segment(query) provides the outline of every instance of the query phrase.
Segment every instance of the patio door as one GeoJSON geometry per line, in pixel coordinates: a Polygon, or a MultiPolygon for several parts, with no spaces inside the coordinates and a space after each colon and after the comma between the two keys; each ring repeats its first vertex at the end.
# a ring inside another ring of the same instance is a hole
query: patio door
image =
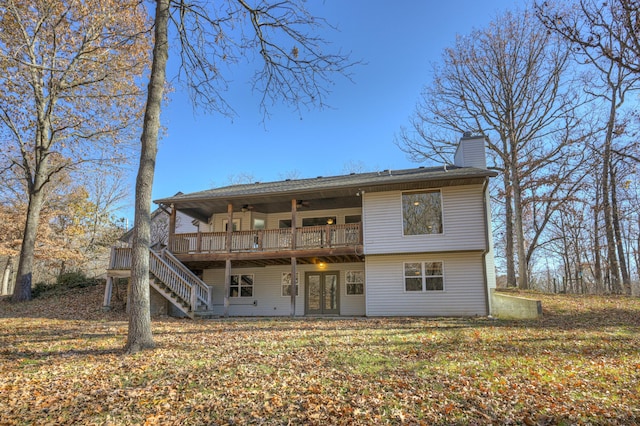
{"type": "Polygon", "coordinates": [[[329,271],[325,272],[307,272],[305,276],[305,314],[340,314],[339,301],[339,296],[340,292],[339,285],[339,272],[335,271],[329,271]]]}

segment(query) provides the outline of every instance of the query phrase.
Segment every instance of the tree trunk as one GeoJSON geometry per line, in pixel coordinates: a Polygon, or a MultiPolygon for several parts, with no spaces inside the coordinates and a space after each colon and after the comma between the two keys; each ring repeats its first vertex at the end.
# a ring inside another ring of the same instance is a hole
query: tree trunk
{"type": "Polygon", "coordinates": [[[619,217],[619,213],[617,199],[617,177],[616,172],[613,167],[610,169],[611,179],[611,197],[612,221],[620,269],[622,276],[623,289],[626,294],[630,294],[631,288],[630,276],[627,264],[622,235],[622,228],[619,217]]]}
{"type": "Polygon", "coordinates": [[[611,160],[611,148],[613,133],[616,106],[615,89],[612,94],[610,113],[605,137],[603,153],[602,186],[602,204],[605,227],[605,232],[607,248],[607,256],[609,271],[611,290],[614,293],[621,293],[620,276],[619,267],[615,249],[615,238],[614,236],[612,214],[610,199],[610,187],[609,183],[611,160]]]}
{"type": "MultiPolygon", "coordinates": [[[[518,262],[518,287],[521,289],[528,289],[529,287],[527,258],[524,240],[524,231],[522,217],[523,213],[522,196],[522,190],[520,186],[520,178],[517,172],[517,167],[512,166],[511,180],[513,192],[514,212],[513,216],[514,220],[516,251],[518,262]]],[[[515,157],[513,163],[516,164],[515,157]]],[[[514,158],[515,156],[515,147],[514,149],[514,158]]]]}
{"type": "Polygon", "coordinates": [[[34,255],[38,224],[39,223],[42,206],[44,202],[43,192],[40,190],[30,190],[29,201],[19,261],[13,295],[11,300],[14,302],[21,302],[31,300],[32,280],[34,255]]]}
{"type": "Polygon", "coordinates": [[[594,262],[594,276],[597,294],[602,294],[604,289],[601,262],[599,226],[600,198],[600,188],[598,184],[595,189],[595,204],[593,210],[593,240],[594,262]]]}
{"type": "Polygon", "coordinates": [[[516,280],[514,256],[513,225],[512,190],[510,184],[510,175],[508,171],[503,172],[503,178],[505,189],[505,251],[507,275],[507,287],[516,287],[516,280]]]}
{"type": "Polygon", "coordinates": [[[150,211],[151,199],[157,149],[157,142],[160,124],[160,114],[164,88],[168,55],[168,36],[169,0],[157,0],[155,19],[155,42],[153,52],[153,58],[141,139],[140,163],[136,181],[135,218],[132,251],[131,286],[131,303],[129,317],[128,339],[125,348],[126,353],[134,353],[144,349],[155,347],[151,329],[149,282],[149,253],[151,228],[150,211]]]}
{"type": "Polygon", "coordinates": [[[9,283],[11,278],[12,269],[13,257],[9,256],[7,259],[3,272],[2,283],[0,287],[0,295],[7,295],[11,292],[9,283]]]}

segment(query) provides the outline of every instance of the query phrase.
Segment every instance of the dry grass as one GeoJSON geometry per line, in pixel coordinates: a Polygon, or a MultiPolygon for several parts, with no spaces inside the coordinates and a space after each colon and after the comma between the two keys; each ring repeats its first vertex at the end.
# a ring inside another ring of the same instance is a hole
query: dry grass
{"type": "Polygon", "coordinates": [[[402,424],[640,424],[640,299],[616,297],[534,295],[543,300],[544,318],[538,321],[510,322],[483,319],[420,318],[333,320],[286,319],[188,320],[157,318],[153,323],[158,349],[132,356],[122,356],[127,328],[124,312],[100,312],[102,286],[15,306],[0,300],[0,424],[402,424]]]}

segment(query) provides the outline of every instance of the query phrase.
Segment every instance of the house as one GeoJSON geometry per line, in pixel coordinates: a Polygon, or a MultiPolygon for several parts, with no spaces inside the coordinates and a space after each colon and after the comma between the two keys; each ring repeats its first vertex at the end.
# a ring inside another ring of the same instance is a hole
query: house
{"type": "MultiPolygon", "coordinates": [[[[495,287],[495,280],[488,186],[488,180],[498,174],[485,168],[485,138],[465,135],[459,142],[453,165],[350,174],[346,175],[235,185],[175,196],[154,201],[170,211],[167,249],[151,252],[150,267],[153,305],[166,305],[169,313],[175,306],[188,315],[240,316],[323,315],[350,316],[481,316],[490,314],[490,289],[495,287]],[[178,232],[175,221],[179,212],[199,222],[200,226],[196,232],[178,232]]],[[[127,276],[131,252],[122,247],[113,251],[108,277],[127,276]]],[[[108,283],[104,305],[109,305],[111,287],[108,283]]]]}

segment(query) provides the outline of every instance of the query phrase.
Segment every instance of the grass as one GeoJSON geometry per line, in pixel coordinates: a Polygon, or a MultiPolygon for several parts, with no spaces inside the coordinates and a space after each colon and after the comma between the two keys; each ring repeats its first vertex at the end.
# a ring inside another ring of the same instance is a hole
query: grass
{"type": "Polygon", "coordinates": [[[483,318],[374,318],[321,320],[260,319],[198,320],[156,318],[152,325],[158,349],[130,356],[122,355],[127,329],[124,312],[100,312],[102,285],[15,305],[0,300],[0,425],[52,424],[400,424],[640,424],[640,298],[528,294],[542,300],[544,317],[535,321],[502,321],[483,318]]]}

